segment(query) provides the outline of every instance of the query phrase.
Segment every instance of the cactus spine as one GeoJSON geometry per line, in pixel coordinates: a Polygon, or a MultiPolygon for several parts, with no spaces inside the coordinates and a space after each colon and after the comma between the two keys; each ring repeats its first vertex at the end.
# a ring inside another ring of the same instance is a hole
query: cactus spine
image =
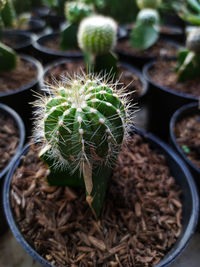
{"type": "MultiPolygon", "coordinates": [[[[65,80],[62,84],[57,87],[50,88],[51,97],[46,97],[41,106],[41,102],[37,103],[41,108],[38,112],[40,118],[37,118],[35,136],[44,142],[45,146],[41,153],[41,157],[46,161],[54,173],[61,171],[67,172],[66,181],[78,171],[79,180],[81,175],[85,185],[88,202],[92,208],[95,214],[99,215],[101,209],[104,193],[105,195],[107,182],[109,178],[107,174],[99,175],[97,170],[104,169],[110,169],[114,162],[124,140],[127,132],[127,110],[125,101],[116,90],[116,85],[112,85],[108,83],[102,78],[97,78],[90,76],[76,77],[71,80],[65,80]],[[39,120],[42,124],[38,125],[39,120]]],[[[78,178],[74,178],[75,183],[78,178]]],[[[70,180],[72,186],[74,182],[70,180]]]]}

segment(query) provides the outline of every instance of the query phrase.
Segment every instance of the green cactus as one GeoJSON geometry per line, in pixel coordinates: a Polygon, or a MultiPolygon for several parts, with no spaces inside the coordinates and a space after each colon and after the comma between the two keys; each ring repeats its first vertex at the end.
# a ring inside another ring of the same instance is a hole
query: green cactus
{"type": "Polygon", "coordinates": [[[71,2],[66,2],[65,5],[65,15],[67,19],[70,23],[78,23],[84,18],[90,15],[94,12],[94,8],[93,5],[89,4],[82,3],[82,2],[73,1],[71,2]]]}
{"type": "Polygon", "coordinates": [[[195,78],[199,77],[200,73],[200,28],[196,28],[191,30],[188,34],[186,42],[186,49],[179,51],[178,58],[178,63],[176,69],[178,76],[178,82],[182,82],[186,80],[195,78]]]}
{"type": "Polygon", "coordinates": [[[17,58],[16,54],[12,49],[0,42],[0,71],[9,71],[15,68],[17,64],[17,58]]]}
{"type": "Polygon", "coordinates": [[[14,25],[16,18],[16,14],[14,6],[12,0],[7,0],[5,5],[3,9],[1,11],[1,15],[4,25],[4,26],[9,27],[15,26],[14,25]]]}
{"type": "MultiPolygon", "coordinates": [[[[127,128],[126,124],[127,118],[127,112],[126,103],[116,90],[116,85],[111,85],[102,78],[91,76],[93,75],[85,76],[81,77],[77,76],[71,80],[65,80],[56,89],[53,85],[50,91],[51,96],[43,100],[43,107],[38,111],[40,118],[37,117],[36,122],[35,133],[36,139],[43,140],[45,147],[41,152],[41,156],[47,163],[50,167],[52,173],[48,180],[53,184],[68,185],[75,186],[85,184],[87,200],[95,214],[99,216],[101,209],[103,200],[106,190],[106,186],[111,172],[111,168],[119,152],[126,135],[127,128]],[[38,127],[38,120],[43,124],[38,127]],[[56,180],[58,176],[58,183],[56,180]]],[[[41,107],[41,103],[36,103],[41,107]]]]}
{"type": "Polygon", "coordinates": [[[139,8],[142,9],[148,8],[157,9],[161,4],[161,0],[138,0],[136,1],[139,8]]]}
{"type": "Polygon", "coordinates": [[[200,53],[200,28],[196,28],[194,29],[190,32],[189,33],[186,41],[186,45],[187,49],[196,53],[200,53]]]}
{"type": "Polygon", "coordinates": [[[91,16],[85,19],[80,23],[78,33],[78,42],[79,46],[83,51],[85,55],[86,62],[90,69],[94,69],[95,71],[99,71],[104,70],[108,72],[111,71],[116,74],[117,65],[116,67],[117,61],[116,57],[111,51],[116,44],[117,26],[114,20],[108,17],[98,15],[94,15],[96,16],[91,16]]]}
{"type": "Polygon", "coordinates": [[[6,0],[0,0],[0,11],[3,9],[6,3],[6,0]]]}
{"type": "Polygon", "coordinates": [[[158,40],[159,36],[159,24],[160,20],[158,12],[156,10],[148,8],[149,9],[143,9],[138,13],[135,26],[132,31],[131,34],[130,39],[131,45],[134,49],[139,50],[143,50],[147,49],[153,45],[158,40]]]}
{"type": "Polygon", "coordinates": [[[150,26],[154,25],[159,24],[160,19],[159,16],[158,12],[156,10],[152,9],[142,9],[138,14],[136,21],[138,23],[146,25],[152,25],[150,26]]]}

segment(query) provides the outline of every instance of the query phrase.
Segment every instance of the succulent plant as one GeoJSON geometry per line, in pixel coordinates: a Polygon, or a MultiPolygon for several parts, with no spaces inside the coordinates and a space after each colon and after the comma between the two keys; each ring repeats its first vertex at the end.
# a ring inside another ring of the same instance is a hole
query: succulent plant
{"type": "Polygon", "coordinates": [[[67,19],[70,23],[78,23],[84,18],[88,16],[94,12],[94,8],[93,5],[80,2],[74,1],[70,2],[66,2],[65,5],[65,15],[67,19]]]}
{"type": "Polygon", "coordinates": [[[117,60],[116,56],[111,52],[116,43],[117,28],[117,24],[113,19],[99,15],[95,15],[84,19],[79,25],[78,34],[78,41],[79,47],[83,50],[85,57],[87,66],[89,66],[89,71],[93,70],[97,72],[100,71],[104,71],[116,73],[117,65],[117,60]]]}
{"type": "Polygon", "coordinates": [[[0,0],[0,11],[3,9],[6,3],[6,0],[0,0]]]}
{"type": "Polygon", "coordinates": [[[157,9],[161,4],[161,0],[138,0],[136,1],[138,6],[140,9],[144,9],[148,8],[157,9]]]}
{"type": "Polygon", "coordinates": [[[188,50],[190,50],[196,53],[200,53],[200,28],[195,28],[197,29],[194,29],[190,32],[189,32],[186,42],[186,48],[187,46],[188,50]]]}
{"type": "Polygon", "coordinates": [[[147,49],[153,45],[158,40],[159,36],[159,26],[160,18],[158,12],[154,9],[146,8],[148,9],[143,9],[139,12],[137,16],[135,25],[131,33],[130,39],[132,47],[137,50],[143,50],[147,49]]]}
{"type": "Polygon", "coordinates": [[[160,20],[158,12],[154,9],[150,9],[151,8],[147,9],[142,9],[138,14],[137,19],[137,23],[140,23],[146,25],[154,25],[159,24],[159,20],[160,20]]]}
{"type": "Polygon", "coordinates": [[[123,98],[116,89],[116,84],[112,85],[102,78],[91,75],[83,76],[76,76],[71,79],[64,79],[62,83],[57,86],[53,86],[48,90],[49,96],[35,104],[40,107],[37,113],[36,120],[35,135],[36,139],[44,143],[44,148],[41,152],[41,156],[47,163],[50,167],[54,184],[57,184],[56,179],[64,176],[61,184],[69,184],[73,186],[80,185],[81,179],[84,181],[87,195],[87,200],[94,211],[99,216],[103,199],[110,174],[110,170],[125,139],[128,126],[127,127],[128,111],[124,95],[123,98]]]}
{"type": "Polygon", "coordinates": [[[6,0],[5,6],[4,7],[1,11],[1,14],[2,20],[4,24],[4,26],[9,27],[15,26],[14,25],[14,23],[16,18],[16,14],[13,2],[11,1],[13,0],[6,0]]]}
{"type": "Polygon", "coordinates": [[[176,69],[176,70],[178,74],[178,81],[183,81],[194,78],[199,77],[200,73],[200,28],[196,28],[191,30],[188,34],[186,42],[186,49],[179,51],[178,58],[178,63],[176,69]]]}
{"type": "Polygon", "coordinates": [[[116,42],[117,25],[116,24],[114,20],[110,18],[98,15],[97,15],[86,18],[82,21],[79,27],[78,36],[78,42],[80,47],[83,51],[91,53],[95,55],[99,55],[107,53],[115,46],[116,42]]]}

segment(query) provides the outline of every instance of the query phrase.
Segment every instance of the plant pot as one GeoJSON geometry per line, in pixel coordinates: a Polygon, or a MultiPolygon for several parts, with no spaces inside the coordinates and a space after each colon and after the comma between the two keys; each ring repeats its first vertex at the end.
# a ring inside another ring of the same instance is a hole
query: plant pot
{"type": "MultiPolygon", "coordinates": [[[[80,58],[83,56],[81,51],[79,50],[65,51],[59,50],[55,50],[51,48],[46,47],[45,44],[45,43],[58,39],[60,34],[59,32],[55,32],[50,34],[45,34],[41,36],[36,40],[33,43],[33,45],[35,49],[35,53],[36,57],[40,59],[43,63],[44,64],[50,63],[51,61],[56,60],[60,58],[80,58]]],[[[57,44],[59,42],[58,40],[57,44]]]]}
{"type": "MultiPolygon", "coordinates": [[[[182,191],[182,198],[181,198],[183,210],[182,219],[182,230],[181,234],[176,242],[164,258],[160,262],[155,265],[155,267],[165,267],[172,263],[183,251],[187,245],[191,237],[195,230],[198,221],[199,203],[198,195],[196,187],[192,177],[186,166],[180,158],[166,145],[150,134],[143,133],[139,132],[152,147],[166,156],[167,161],[173,176],[175,177],[176,182],[179,186],[182,191]]],[[[22,154],[19,158],[14,167],[9,173],[6,178],[4,186],[4,207],[7,219],[10,227],[17,240],[30,255],[36,260],[44,266],[55,267],[55,265],[50,263],[50,262],[39,255],[24,238],[19,230],[14,217],[10,202],[10,187],[13,175],[15,170],[20,163],[20,159],[22,155],[26,154],[28,146],[26,146],[22,154]]]]}
{"type": "Polygon", "coordinates": [[[121,60],[124,60],[129,62],[135,66],[139,68],[141,68],[146,64],[151,61],[160,58],[173,58],[176,56],[177,52],[180,47],[180,44],[167,40],[161,40],[159,41],[153,46],[143,52],[132,51],[128,51],[127,48],[122,48],[121,45],[125,42],[130,48],[129,44],[130,40],[127,38],[120,38],[118,42],[119,43],[116,48],[116,51],[119,56],[121,60]],[[168,56],[167,52],[170,45],[171,51],[168,56]],[[150,54],[153,48],[155,50],[154,54],[150,54]],[[163,51],[163,47],[165,47],[164,49],[163,51]]]}
{"type": "Polygon", "coordinates": [[[169,133],[169,127],[168,127],[170,119],[173,113],[180,107],[185,104],[190,103],[194,101],[198,101],[198,97],[193,95],[180,92],[174,90],[170,88],[165,87],[153,81],[149,72],[151,68],[155,65],[157,61],[152,61],[144,66],[143,70],[143,74],[145,78],[149,83],[150,88],[149,93],[149,102],[151,106],[150,109],[150,131],[164,139],[168,141],[169,133]]]}
{"type": "Polygon", "coordinates": [[[50,11],[51,10],[47,7],[35,7],[31,9],[31,13],[34,18],[37,17],[35,18],[40,18],[44,19],[48,14],[50,11]]]}
{"type": "Polygon", "coordinates": [[[175,112],[171,118],[169,126],[170,128],[170,141],[173,146],[175,149],[181,156],[187,164],[189,167],[200,189],[200,168],[193,162],[188,158],[186,154],[178,143],[177,140],[174,130],[177,123],[186,117],[191,115],[200,114],[200,109],[199,111],[198,103],[191,103],[186,105],[185,105],[180,108],[175,112]]]}
{"type": "Polygon", "coordinates": [[[64,16],[51,13],[50,11],[44,18],[46,21],[48,25],[49,26],[54,30],[58,30],[60,27],[61,23],[62,23],[66,20],[64,16]]]}
{"type": "Polygon", "coordinates": [[[16,148],[15,153],[10,159],[5,166],[0,172],[0,219],[0,234],[2,234],[6,231],[7,227],[7,225],[5,217],[3,210],[3,207],[2,202],[3,204],[2,198],[2,194],[3,182],[6,175],[9,170],[13,165],[18,156],[18,155],[21,151],[24,143],[25,137],[25,130],[24,125],[20,117],[14,110],[9,107],[5,105],[0,103],[0,112],[1,114],[5,114],[6,118],[9,117],[11,117],[15,123],[18,131],[19,133],[19,139],[18,144],[16,148]]]}
{"type": "MultiPolygon", "coordinates": [[[[38,83],[43,73],[43,69],[42,66],[39,61],[29,56],[25,55],[20,55],[20,58],[26,62],[28,62],[33,66],[36,71],[36,77],[31,80],[31,81],[24,85],[20,86],[20,88],[16,88],[15,90],[11,90],[3,92],[0,93],[0,102],[6,104],[11,107],[16,111],[17,111],[22,118],[25,124],[27,132],[27,134],[29,134],[31,130],[31,124],[30,119],[32,116],[32,111],[30,103],[31,102],[35,99],[33,95],[32,89],[35,92],[38,88],[38,83]]],[[[26,75],[26,73],[23,74],[26,75]]]]}
{"type": "Polygon", "coordinates": [[[3,42],[5,43],[19,53],[24,53],[31,54],[33,49],[32,46],[33,41],[35,37],[34,35],[29,32],[25,32],[17,30],[4,30],[3,33],[3,42]],[[5,42],[4,41],[5,39],[5,42]]]}
{"type": "Polygon", "coordinates": [[[30,18],[28,23],[29,25],[28,29],[24,31],[30,32],[37,33],[38,33],[42,32],[44,29],[46,25],[45,21],[39,18],[30,18]]]}

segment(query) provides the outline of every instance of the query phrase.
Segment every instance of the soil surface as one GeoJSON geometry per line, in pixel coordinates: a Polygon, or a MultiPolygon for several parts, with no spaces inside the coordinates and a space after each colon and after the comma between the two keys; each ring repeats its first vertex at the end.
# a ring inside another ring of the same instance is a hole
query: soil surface
{"type": "Polygon", "coordinates": [[[0,161],[0,172],[9,162],[9,161],[13,155],[14,155],[18,145],[19,141],[19,132],[17,127],[15,124],[14,120],[6,114],[1,110],[0,113],[0,156],[1,154],[0,161]]]}
{"type": "Polygon", "coordinates": [[[6,72],[0,72],[0,93],[4,92],[15,91],[13,90],[18,90],[22,87],[27,85],[33,81],[37,76],[37,70],[34,64],[30,62],[21,58],[18,58],[18,62],[17,66],[14,70],[6,72]]]}
{"type": "Polygon", "coordinates": [[[58,36],[52,37],[53,38],[49,40],[49,39],[38,43],[41,43],[39,44],[45,47],[50,50],[57,52],[63,53],[63,54],[67,52],[72,55],[80,55],[82,53],[81,50],[77,49],[62,50],[60,47],[60,45],[61,39],[59,35],[58,36]]]}
{"type": "Polygon", "coordinates": [[[166,87],[175,91],[190,94],[194,96],[199,97],[200,95],[200,77],[195,79],[189,80],[182,82],[177,82],[178,78],[177,74],[175,71],[176,65],[176,61],[157,61],[152,67],[149,71],[150,76],[153,81],[159,85],[166,87]]]}
{"type": "MultiPolygon", "coordinates": [[[[73,77],[73,73],[81,73],[81,70],[85,71],[85,65],[83,61],[84,60],[75,60],[77,61],[73,61],[66,63],[60,64],[56,66],[49,71],[47,73],[44,78],[47,84],[51,84],[62,79],[62,77],[68,75],[72,75],[73,77]]],[[[143,86],[138,75],[121,66],[119,66],[119,71],[117,79],[118,79],[120,84],[119,86],[120,88],[123,86],[127,88],[126,91],[129,92],[133,91],[133,94],[129,95],[129,99],[134,99],[142,94],[143,86]]]]}
{"type": "Polygon", "coordinates": [[[200,169],[200,114],[195,114],[191,116],[188,116],[183,119],[175,125],[175,135],[177,139],[176,140],[181,148],[188,158],[190,160],[200,169]]]}
{"type": "Polygon", "coordinates": [[[125,266],[148,267],[153,266],[160,261],[176,241],[181,232],[181,221],[182,205],[180,199],[181,193],[172,176],[163,156],[152,150],[149,146],[139,135],[135,136],[121,152],[110,182],[107,193],[101,217],[98,222],[93,216],[85,200],[85,192],[81,189],[72,189],[68,187],[49,187],[46,181],[47,172],[46,165],[38,159],[35,148],[31,147],[27,155],[23,158],[22,163],[15,172],[11,189],[11,202],[16,220],[24,237],[36,250],[39,254],[52,263],[59,267],[74,266],[125,266]]]}
{"type": "Polygon", "coordinates": [[[132,54],[136,56],[145,57],[149,57],[147,58],[154,57],[159,57],[157,58],[164,57],[176,57],[178,52],[178,48],[168,43],[159,41],[149,48],[143,51],[138,51],[131,47],[130,40],[128,39],[123,39],[125,40],[120,40],[117,44],[116,50],[120,52],[123,52],[128,54],[132,54]]]}

